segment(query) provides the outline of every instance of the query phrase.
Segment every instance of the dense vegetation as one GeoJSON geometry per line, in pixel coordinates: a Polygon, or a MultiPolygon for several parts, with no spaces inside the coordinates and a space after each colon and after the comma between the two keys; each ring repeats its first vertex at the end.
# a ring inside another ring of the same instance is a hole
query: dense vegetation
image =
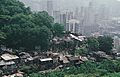
{"type": "MultiPolygon", "coordinates": [[[[50,45],[50,41],[53,37],[57,36],[59,37],[63,36],[64,28],[61,24],[55,23],[54,24],[54,20],[51,16],[50,17],[46,11],[35,13],[31,12],[30,8],[26,7],[25,6],[22,2],[20,2],[17,0],[0,0],[0,44],[3,45],[4,45],[9,48],[18,49],[35,50],[37,46],[37,48],[41,51],[45,51],[49,49],[50,45]]],[[[73,77],[119,77],[120,75],[120,61],[114,60],[103,60],[100,62],[95,62],[89,61],[82,64],[77,67],[71,67],[68,69],[65,68],[65,69],[58,71],[51,72],[47,73],[36,73],[37,71],[37,67],[33,66],[24,66],[19,70],[23,70],[26,71],[27,75],[28,75],[31,77],[73,77]],[[34,73],[32,74],[29,73],[34,73]]],[[[79,55],[86,55],[91,52],[103,51],[109,54],[112,49],[113,45],[113,41],[112,38],[106,36],[104,37],[100,37],[96,38],[90,37],[92,38],[87,38],[87,40],[79,44],[82,45],[72,53],[79,55]]],[[[75,42],[71,41],[73,42],[67,43],[67,46],[64,45],[65,48],[71,48],[76,46],[76,40],[75,42]]]]}
{"type": "Polygon", "coordinates": [[[48,73],[35,73],[28,75],[31,77],[119,77],[120,75],[119,71],[120,73],[120,61],[114,60],[115,61],[107,60],[103,60],[103,61],[98,63],[89,61],[82,64],[78,67],[72,67],[68,69],[65,69],[60,71],[56,71],[48,73]]]}
{"type": "Polygon", "coordinates": [[[97,38],[93,37],[88,37],[87,40],[84,41],[81,48],[80,46],[77,50],[76,48],[75,54],[80,55],[88,55],[90,53],[95,52],[102,51],[108,54],[111,54],[113,46],[113,39],[111,37],[107,36],[101,36],[97,38]]]}
{"type": "Polygon", "coordinates": [[[56,36],[61,36],[63,32],[64,28],[62,25],[55,23],[54,24],[54,19],[50,16],[49,16],[47,12],[43,11],[44,12],[32,13],[30,9],[31,8],[26,8],[24,4],[23,3],[18,1],[19,0],[0,0],[0,32],[0,43],[3,45],[8,46],[6,47],[17,49],[22,48],[31,50],[32,48],[34,51],[35,47],[39,47],[40,50],[44,50],[48,49],[50,41],[53,35],[56,36]]]}

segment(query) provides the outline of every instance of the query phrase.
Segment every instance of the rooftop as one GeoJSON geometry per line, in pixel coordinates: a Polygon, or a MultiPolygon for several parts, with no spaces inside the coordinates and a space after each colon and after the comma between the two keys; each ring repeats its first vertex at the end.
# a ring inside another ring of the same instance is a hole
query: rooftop
{"type": "Polygon", "coordinates": [[[14,61],[4,62],[3,60],[1,61],[0,62],[0,66],[11,65],[15,64],[15,62],[14,61]]]}
{"type": "Polygon", "coordinates": [[[52,61],[52,58],[46,58],[44,59],[40,59],[41,62],[48,61],[52,61]]]}
{"type": "Polygon", "coordinates": [[[60,57],[60,61],[63,61],[63,63],[69,63],[69,62],[67,58],[68,57],[66,57],[62,55],[58,56],[60,57]]]}
{"type": "Polygon", "coordinates": [[[18,56],[9,54],[4,54],[0,57],[3,59],[7,61],[8,60],[14,60],[20,58],[18,56]]]}
{"type": "Polygon", "coordinates": [[[79,57],[70,57],[69,60],[72,61],[79,60],[79,57]]]}
{"type": "Polygon", "coordinates": [[[83,41],[84,40],[84,36],[79,37],[81,36],[78,37],[72,34],[70,34],[71,38],[75,39],[79,41],[83,41]]]}

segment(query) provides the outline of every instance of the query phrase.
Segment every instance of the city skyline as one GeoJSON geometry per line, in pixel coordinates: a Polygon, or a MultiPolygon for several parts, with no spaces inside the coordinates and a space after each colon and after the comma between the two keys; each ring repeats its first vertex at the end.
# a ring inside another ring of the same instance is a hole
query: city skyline
{"type": "Polygon", "coordinates": [[[96,33],[104,34],[119,33],[119,32],[117,25],[119,24],[114,22],[119,22],[119,19],[117,19],[118,18],[120,17],[120,13],[119,9],[120,5],[120,1],[119,3],[118,0],[83,0],[66,0],[42,0],[36,1],[30,0],[28,1],[22,0],[25,4],[25,5],[30,7],[33,11],[37,12],[40,11],[47,11],[49,15],[53,17],[55,23],[59,23],[63,25],[64,25],[66,31],[70,31],[76,33],[86,35],[90,35],[96,33]],[[113,18],[116,18],[117,20],[113,20],[113,18]],[[79,23],[76,22],[78,21],[79,23]]]}
{"type": "MultiPolygon", "coordinates": [[[[110,7],[110,6],[113,7],[111,6],[119,7],[115,5],[117,4],[115,3],[120,3],[118,1],[120,0],[73,0],[75,1],[71,0],[51,0],[55,3],[53,3],[55,7],[53,8],[58,9],[73,9],[77,7],[86,6],[88,5],[90,1],[94,1],[96,5],[97,4],[104,4],[110,7]]],[[[39,4],[39,6],[41,2],[46,1],[48,0],[28,0],[30,1],[24,0],[19,0],[25,2],[25,4],[31,7],[32,9],[32,6],[36,6],[39,4]],[[32,2],[31,4],[29,3],[32,2]],[[35,5],[35,4],[36,4],[37,5],[35,5]]],[[[36,8],[37,8],[38,7],[36,7],[36,8]]]]}

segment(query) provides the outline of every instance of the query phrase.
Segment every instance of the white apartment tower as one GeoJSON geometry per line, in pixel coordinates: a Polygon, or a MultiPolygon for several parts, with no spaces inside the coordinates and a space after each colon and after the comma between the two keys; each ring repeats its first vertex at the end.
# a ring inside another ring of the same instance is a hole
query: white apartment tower
{"type": "Polygon", "coordinates": [[[79,33],[80,24],[78,20],[74,19],[72,19],[68,21],[66,25],[66,31],[68,31],[74,33],[79,33]]]}

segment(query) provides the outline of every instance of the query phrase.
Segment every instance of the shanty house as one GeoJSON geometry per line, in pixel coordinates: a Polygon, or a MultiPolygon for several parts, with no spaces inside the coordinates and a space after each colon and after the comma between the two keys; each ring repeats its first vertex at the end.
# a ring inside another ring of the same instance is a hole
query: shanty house
{"type": "Polygon", "coordinates": [[[96,61],[101,61],[103,59],[112,59],[112,57],[108,55],[104,52],[102,51],[97,51],[99,52],[94,52],[94,57],[98,60],[96,61]]]}
{"type": "Polygon", "coordinates": [[[45,70],[53,67],[53,59],[51,58],[43,58],[45,59],[40,59],[40,66],[41,70],[45,70]]]}
{"type": "Polygon", "coordinates": [[[6,64],[13,64],[14,62],[18,63],[19,59],[18,61],[19,57],[18,56],[6,53],[7,54],[2,54],[1,57],[4,62],[9,62],[6,64]]]}
{"type": "Polygon", "coordinates": [[[80,58],[78,57],[68,57],[68,60],[70,61],[70,65],[71,64],[77,65],[75,64],[80,64],[80,58]]]}
{"type": "Polygon", "coordinates": [[[4,74],[14,73],[16,71],[17,65],[18,63],[19,65],[18,61],[19,63],[19,57],[18,56],[6,53],[7,54],[3,54],[1,55],[0,66],[3,71],[4,74]]]}
{"type": "Polygon", "coordinates": [[[19,55],[20,58],[20,62],[22,63],[26,62],[24,63],[31,63],[33,60],[33,58],[30,54],[25,52],[21,52],[19,55]]]}
{"type": "Polygon", "coordinates": [[[62,55],[60,55],[58,61],[59,61],[61,65],[66,66],[68,66],[70,62],[69,61],[66,56],[62,55]]]}
{"type": "Polygon", "coordinates": [[[0,67],[5,66],[14,65],[16,63],[14,61],[10,61],[6,62],[3,60],[1,61],[0,62],[0,67]]]}

